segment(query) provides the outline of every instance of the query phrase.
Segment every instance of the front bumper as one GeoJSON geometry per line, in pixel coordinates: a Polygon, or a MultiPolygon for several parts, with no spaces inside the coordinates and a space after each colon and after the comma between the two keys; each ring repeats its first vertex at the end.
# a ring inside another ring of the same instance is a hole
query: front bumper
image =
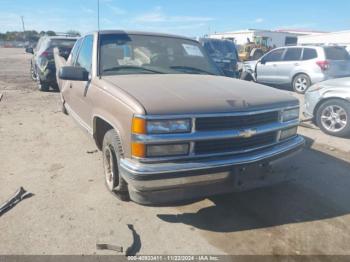
{"type": "Polygon", "coordinates": [[[123,178],[128,182],[131,200],[144,204],[170,202],[186,199],[207,196],[215,194],[237,191],[233,183],[227,183],[236,176],[235,168],[247,166],[251,164],[266,163],[284,157],[300,150],[305,143],[303,137],[297,136],[287,141],[261,150],[253,152],[226,157],[195,160],[183,162],[147,164],[130,159],[122,159],[120,165],[120,171],[123,178]]]}
{"type": "Polygon", "coordinates": [[[309,119],[313,119],[314,117],[314,113],[315,109],[321,98],[319,91],[311,91],[307,92],[306,92],[304,97],[303,114],[305,118],[309,119]]]}

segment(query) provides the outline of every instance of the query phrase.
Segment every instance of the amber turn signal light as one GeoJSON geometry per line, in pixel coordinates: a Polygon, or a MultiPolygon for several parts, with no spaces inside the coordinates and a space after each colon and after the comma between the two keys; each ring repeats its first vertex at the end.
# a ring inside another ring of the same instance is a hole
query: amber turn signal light
{"type": "Polygon", "coordinates": [[[132,123],[132,133],[137,134],[146,134],[146,123],[145,119],[134,117],[132,123]]]}
{"type": "Polygon", "coordinates": [[[146,148],[145,144],[137,143],[136,142],[132,142],[132,145],[131,150],[132,156],[142,158],[144,158],[146,154],[146,148]]]}

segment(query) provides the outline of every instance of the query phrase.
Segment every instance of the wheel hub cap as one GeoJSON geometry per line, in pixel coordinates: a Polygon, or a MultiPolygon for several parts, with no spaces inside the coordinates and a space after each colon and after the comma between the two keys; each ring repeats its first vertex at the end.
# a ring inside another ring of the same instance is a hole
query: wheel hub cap
{"type": "Polygon", "coordinates": [[[297,90],[304,91],[306,90],[307,86],[307,80],[304,78],[298,78],[295,85],[297,90]]]}
{"type": "Polygon", "coordinates": [[[113,155],[111,149],[108,147],[107,147],[104,152],[104,159],[105,175],[106,183],[109,189],[112,190],[113,190],[114,186],[114,164],[113,155]]]}
{"type": "Polygon", "coordinates": [[[321,122],[324,128],[329,131],[332,132],[338,132],[342,130],[346,127],[348,119],[346,112],[342,107],[334,105],[332,105],[327,107],[322,111],[321,118],[321,122]]]}

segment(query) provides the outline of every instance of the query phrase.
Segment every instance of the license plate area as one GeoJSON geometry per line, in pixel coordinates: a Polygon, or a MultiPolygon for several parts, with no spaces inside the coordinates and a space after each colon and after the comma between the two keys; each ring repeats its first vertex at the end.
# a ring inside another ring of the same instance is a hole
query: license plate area
{"type": "Polygon", "coordinates": [[[235,191],[242,191],[256,188],[264,186],[268,183],[268,179],[269,175],[271,172],[271,166],[267,163],[258,163],[254,164],[251,164],[234,167],[234,181],[235,191]]]}

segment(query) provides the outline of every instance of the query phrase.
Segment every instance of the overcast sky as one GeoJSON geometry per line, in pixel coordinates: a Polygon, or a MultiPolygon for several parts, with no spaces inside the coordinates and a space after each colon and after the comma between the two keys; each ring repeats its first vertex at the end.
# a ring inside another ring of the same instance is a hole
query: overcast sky
{"type": "MultiPolygon", "coordinates": [[[[291,1],[273,0],[152,0],[100,0],[101,29],[124,29],[154,31],[181,34],[189,36],[199,36],[209,33],[251,28],[272,29],[288,28],[299,29],[308,29],[325,31],[350,30],[350,0],[295,0],[291,1]]],[[[54,30],[60,32],[65,32],[71,29],[77,30],[83,33],[96,30],[97,26],[97,0],[5,0],[0,0],[0,32],[16,30],[21,30],[20,15],[24,16],[26,30],[54,30]]]]}

